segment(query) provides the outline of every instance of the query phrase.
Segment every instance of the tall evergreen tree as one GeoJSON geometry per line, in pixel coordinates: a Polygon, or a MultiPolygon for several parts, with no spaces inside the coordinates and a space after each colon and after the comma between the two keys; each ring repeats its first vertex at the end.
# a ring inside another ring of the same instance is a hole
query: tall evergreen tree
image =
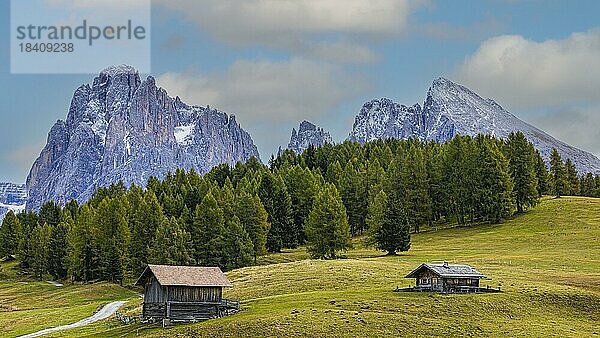
{"type": "Polygon", "coordinates": [[[566,188],[567,194],[575,196],[575,195],[579,195],[580,191],[578,174],[575,166],[570,159],[567,159],[564,166],[565,172],[566,188]]]}
{"type": "Polygon", "coordinates": [[[509,163],[494,141],[486,137],[479,135],[476,137],[478,170],[477,173],[477,185],[472,188],[476,191],[476,214],[484,220],[496,223],[511,215],[514,209],[513,194],[513,183],[509,171],[509,163]]]}
{"type": "Polygon", "coordinates": [[[194,219],[193,226],[190,231],[193,244],[195,261],[199,264],[207,266],[224,266],[223,252],[224,240],[224,231],[225,233],[223,212],[219,207],[215,198],[213,196],[211,191],[204,198],[201,203],[197,206],[194,219]]]}
{"type": "Polygon", "coordinates": [[[154,239],[157,229],[163,221],[164,213],[162,208],[156,196],[152,190],[143,191],[136,188],[128,194],[130,200],[131,208],[129,219],[129,226],[131,230],[130,263],[130,267],[134,275],[139,275],[143,270],[148,262],[148,251],[154,239]],[[129,195],[136,195],[134,197],[129,195]]]}
{"type": "Polygon", "coordinates": [[[351,248],[350,229],[348,223],[344,205],[336,188],[333,184],[327,183],[320,191],[316,198],[305,227],[308,243],[308,251],[313,258],[320,258],[333,259],[337,258],[337,252],[351,248]]]}
{"type": "Polygon", "coordinates": [[[250,237],[244,229],[238,217],[234,216],[226,221],[226,230],[224,251],[226,259],[225,269],[229,270],[250,265],[252,262],[254,254],[253,245],[250,237]]]}
{"type": "Polygon", "coordinates": [[[56,279],[62,279],[67,277],[68,266],[67,235],[74,225],[69,212],[63,218],[64,220],[52,228],[52,233],[49,244],[48,261],[48,271],[51,276],[56,279]]]}
{"type": "Polygon", "coordinates": [[[97,269],[98,259],[98,250],[95,246],[96,243],[95,238],[97,234],[94,228],[94,213],[89,205],[85,204],[80,208],[79,215],[67,237],[68,259],[68,273],[72,280],[80,280],[87,281],[95,277],[93,271],[97,269]]]}
{"type": "Polygon", "coordinates": [[[157,264],[178,265],[192,265],[196,263],[191,254],[192,248],[192,243],[190,234],[186,232],[183,226],[173,216],[169,219],[163,219],[156,231],[155,239],[152,243],[148,251],[148,257],[149,263],[157,264]]]}
{"type": "Polygon", "coordinates": [[[523,133],[519,131],[510,133],[505,146],[505,151],[509,160],[510,172],[514,185],[513,193],[515,197],[517,212],[522,213],[525,208],[531,207],[536,205],[538,200],[537,181],[537,176],[535,170],[536,161],[535,150],[532,144],[528,142],[523,133]]]}
{"type": "Polygon", "coordinates": [[[427,173],[425,165],[423,153],[419,145],[413,143],[407,152],[400,170],[400,182],[401,186],[403,207],[406,213],[407,220],[412,226],[414,231],[418,232],[421,226],[430,220],[432,211],[431,200],[429,194],[429,190],[427,173]]]}
{"type": "Polygon", "coordinates": [[[403,190],[401,184],[397,183],[402,181],[402,165],[399,160],[395,160],[388,166],[387,179],[387,203],[386,203],[383,221],[380,228],[375,234],[375,240],[377,244],[377,248],[383,251],[386,251],[388,255],[394,255],[399,251],[408,251],[410,248],[410,224],[404,209],[405,204],[403,200],[403,190]]]}
{"type": "Polygon", "coordinates": [[[22,226],[20,221],[11,209],[6,215],[2,222],[2,224],[0,227],[0,259],[9,254],[15,255],[18,253],[19,243],[23,236],[23,231],[22,226]]]}
{"type": "Polygon", "coordinates": [[[544,160],[538,150],[536,150],[536,163],[535,168],[537,179],[538,197],[543,197],[541,196],[545,194],[549,194],[551,190],[550,183],[550,177],[544,160]]]}
{"type": "Polygon", "coordinates": [[[366,221],[368,227],[368,234],[367,243],[368,245],[378,247],[378,240],[382,230],[385,220],[385,214],[387,206],[387,196],[383,190],[380,191],[369,205],[368,210],[366,221]]]}
{"type": "Polygon", "coordinates": [[[129,270],[127,270],[129,257],[130,232],[128,227],[126,201],[124,197],[119,197],[111,198],[107,197],[100,203],[95,213],[95,226],[98,230],[97,243],[99,251],[99,261],[98,266],[101,277],[106,280],[113,282],[122,282],[124,278],[128,277],[129,270]]]}
{"type": "Polygon", "coordinates": [[[291,200],[286,188],[285,184],[279,175],[267,172],[263,174],[262,180],[259,187],[258,194],[263,205],[268,215],[268,222],[271,226],[267,236],[267,241],[266,245],[269,252],[279,252],[284,247],[290,247],[295,246],[295,238],[290,242],[287,233],[293,230],[293,222],[291,206],[291,200]]]}
{"type": "Polygon", "coordinates": [[[567,193],[566,172],[560,155],[557,150],[553,148],[550,159],[550,171],[552,182],[552,192],[556,197],[560,197],[566,193],[567,193]]]}
{"type": "Polygon", "coordinates": [[[236,197],[235,212],[236,216],[238,216],[243,227],[248,234],[253,244],[254,261],[256,262],[258,256],[264,255],[267,251],[266,248],[267,234],[270,228],[270,225],[267,220],[268,216],[266,211],[259,198],[257,195],[252,195],[247,192],[240,192],[242,193],[236,197]]]}
{"type": "Polygon", "coordinates": [[[33,230],[31,236],[31,271],[36,278],[41,279],[46,275],[47,271],[49,252],[49,245],[52,234],[52,228],[47,223],[42,225],[37,225],[33,230]]]}
{"type": "Polygon", "coordinates": [[[285,168],[282,172],[282,176],[284,180],[291,199],[292,207],[292,212],[295,228],[294,235],[296,236],[298,245],[304,244],[306,237],[304,234],[303,227],[308,215],[312,209],[312,205],[317,192],[317,185],[314,177],[309,169],[296,166],[285,168]]]}

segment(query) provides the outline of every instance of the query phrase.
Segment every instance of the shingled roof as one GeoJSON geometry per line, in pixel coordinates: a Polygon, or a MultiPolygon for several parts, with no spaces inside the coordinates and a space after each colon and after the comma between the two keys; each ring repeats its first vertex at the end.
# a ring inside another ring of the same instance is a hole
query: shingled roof
{"type": "Polygon", "coordinates": [[[156,278],[160,285],[165,286],[183,286],[206,287],[231,287],[233,286],[218,267],[179,266],[159,265],[148,265],[136,282],[135,285],[143,286],[147,277],[151,274],[156,278]]]}
{"type": "Polygon", "coordinates": [[[427,269],[431,271],[435,274],[441,277],[446,278],[457,278],[462,277],[467,278],[471,278],[488,279],[487,277],[473,267],[466,265],[459,264],[437,263],[422,263],[419,267],[408,274],[405,278],[417,278],[417,273],[423,269],[427,269]]]}

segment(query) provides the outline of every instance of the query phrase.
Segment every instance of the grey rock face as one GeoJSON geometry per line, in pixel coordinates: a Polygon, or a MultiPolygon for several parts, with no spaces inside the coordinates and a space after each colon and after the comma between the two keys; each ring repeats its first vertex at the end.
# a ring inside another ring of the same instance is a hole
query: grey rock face
{"type": "Polygon", "coordinates": [[[260,158],[251,136],[239,126],[234,116],[208,107],[191,106],[184,103],[178,98],[171,98],[164,89],[157,86],[153,77],[141,80],[137,71],[132,67],[124,65],[106,68],[89,84],[82,85],[75,91],[66,120],[57,122],[50,131],[46,145],[32,167],[26,182],[29,195],[27,202],[27,209],[37,209],[46,201],[51,200],[63,204],[72,199],[85,202],[97,187],[106,186],[121,180],[128,186],[132,183],[144,185],[150,176],[162,177],[168,172],[178,168],[191,169],[204,173],[220,163],[234,164],[238,161],[244,161],[253,156],[260,158]]]}
{"type": "Polygon", "coordinates": [[[600,160],[592,154],[571,146],[551,136],[539,129],[519,119],[490,99],[484,99],[468,88],[443,78],[439,78],[432,83],[422,108],[417,104],[411,107],[404,106],[384,98],[365,103],[356,118],[349,139],[362,143],[379,138],[392,138],[405,139],[410,137],[422,140],[434,140],[440,142],[449,140],[458,134],[473,136],[480,133],[505,138],[513,131],[522,131],[548,163],[552,148],[556,148],[564,159],[570,158],[580,173],[592,172],[600,175],[600,160]]]}
{"type": "Polygon", "coordinates": [[[26,197],[27,199],[27,193],[25,184],[19,184],[0,182],[0,225],[5,215],[11,210],[17,213],[25,209],[26,197]]]}
{"type": "Polygon", "coordinates": [[[326,143],[332,143],[332,139],[329,133],[320,128],[313,124],[307,121],[302,121],[297,132],[293,127],[290,141],[287,148],[293,150],[297,153],[301,153],[305,150],[311,145],[316,146],[314,147],[320,146],[326,143]]]}

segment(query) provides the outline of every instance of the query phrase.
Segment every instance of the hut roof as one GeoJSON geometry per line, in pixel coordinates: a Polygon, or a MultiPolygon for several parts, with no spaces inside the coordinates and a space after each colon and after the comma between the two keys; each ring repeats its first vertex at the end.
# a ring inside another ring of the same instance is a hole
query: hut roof
{"type": "Polygon", "coordinates": [[[443,263],[424,263],[407,275],[405,278],[418,278],[418,273],[425,269],[427,269],[439,276],[445,278],[468,278],[489,279],[480,272],[474,268],[468,265],[458,264],[449,264],[446,262],[443,263]]]}
{"type": "Polygon", "coordinates": [[[183,286],[206,287],[231,287],[233,286],[221,270],[217,267],[178,266],[160,265],[148,265],[134,285],[143,285],[147,277],[151,274],[155,276],[160,285],[165,286],[183,286]]]}

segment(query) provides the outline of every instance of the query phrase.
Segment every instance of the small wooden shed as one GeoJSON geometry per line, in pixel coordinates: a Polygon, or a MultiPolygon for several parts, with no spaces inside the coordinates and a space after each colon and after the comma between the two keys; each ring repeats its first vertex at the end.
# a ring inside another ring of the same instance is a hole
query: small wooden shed
{"type": "Polygon", "coordinates": [[[175,266],[161,265],[148,265],[134,285],[144,286],[144,300],[142,317],[147,320],[153,320],[168,319],[174,321],[196,321],[220,317],[239,310],[239,302],[232,301],[222,298],[223,288],[233,286],[218,267],[175,266]]]}
{"type": "Polygon", "coordinates": [[[446,293],[462,293],[485,292],[489,289],[480,288],[480,279],[490,279],[471,266],[460,264],[448,264],[448,261],[440,264],[432,263],[423,263],[404,278],[416,278],[416,286],[409,291],[434,291],[446,293]]]}

